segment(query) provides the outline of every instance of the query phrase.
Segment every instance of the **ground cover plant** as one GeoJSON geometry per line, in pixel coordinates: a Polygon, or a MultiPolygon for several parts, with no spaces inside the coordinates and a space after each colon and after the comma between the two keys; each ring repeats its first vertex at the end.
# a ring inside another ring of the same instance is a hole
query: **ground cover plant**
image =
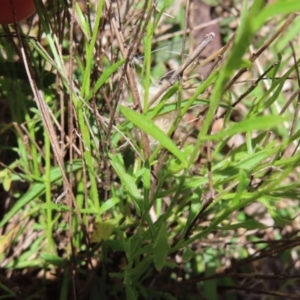
{"type": "Polygon", "coordinates": [[[207,33],[199,40],[194,38],[193,18],[197,2],[170,0],[156,2],[148,1],[35,1],[37,13],[24,23],[0,26],[0,99],[1,103],[0,132],[0,231],[0,299],[299,299],[299,151],[299,125],[297,121],[299,108],[299,1],[212,1],[207,5],[216,12],[220,28],[222,45],[215,51],[203,56],[205,49],[216,40],[218,32],[207,33]]]}

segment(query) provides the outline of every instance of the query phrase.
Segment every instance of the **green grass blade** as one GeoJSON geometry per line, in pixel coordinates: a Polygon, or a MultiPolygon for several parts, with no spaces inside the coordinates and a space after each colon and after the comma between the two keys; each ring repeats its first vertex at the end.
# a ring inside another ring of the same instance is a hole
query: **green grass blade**
{"type": "Polygon", "coordinates": [[[157,271],[161,271],[161,270],[164,266],[165,265],[169,249],[170,249],[168,242],[168,238],[167,227],[165,222],[163,222],[162,224],[161,222],[156,238],[154,242],[153,247],[154,264],[157,271]]]}
{"type": "MultiPolygon", "coordinates": [[[[16,203],[6,214],[3,218],[0,223],[0,228],[2,228],[10,219],[13,216],[20,210],[29,202],[34,200],[39,197],[43,194],[45,193],[45,184],[43,183],[35,183],[25,195],[19,199],[16,203]]],[[[61,176],[61,172],[59,167],[58,167],[51,169],[50,176],[51,184],[55,183],[57,181],[62,178],[61,176]]],[[[74,172],[82,168],[82,166],[81,161],[73,161],[72,167],[72,171],[74,172]]],[[[47,178],[43,175],[42,180],[44,180],[47,178]]],[[[67,167],[67,171],[69,171],[70,167],[67,167]]]]}
{"type": "Polygon", "coordinates": [[[139,191],[135,182],[135,178],[128,174],[127,173],[125,169],[123,164],[121,162],[117,157],[110,153],[109,156],[112,166],[118,175],[121,181],[125,188],[131,196],[133,198],[136,208],[140,214],[143,208],[143,203],[142,199],[143,199],[139,191]]]}
{"type": "Polygon", "coordinates": [[[203,136],[201,139],[203,141],[218,140],[226,137],[227,138],[236,134],[239,133],[249,132],[257,130],[267,130],[280,124],[284,122],[285,119],[281,117],[272,115],[270,116],[263,116],[252,119],[248,119],[235,124],[230,128],[228,129],[212,135],[203,136]]]}
{"type": "Polygon", "coordinates": [[[185,167],[187,163],[187,162],[185,157],[183,153],[179,150],[170,138],[160,129],[155,125],[153,121],[146,117],[126,107],[121,106],[121,110],[122,114],[130,121],[136,126],[144,131],[151,136],[156,140],[164,147],[168,150],[178,159],[182,162],[185,167]]]}

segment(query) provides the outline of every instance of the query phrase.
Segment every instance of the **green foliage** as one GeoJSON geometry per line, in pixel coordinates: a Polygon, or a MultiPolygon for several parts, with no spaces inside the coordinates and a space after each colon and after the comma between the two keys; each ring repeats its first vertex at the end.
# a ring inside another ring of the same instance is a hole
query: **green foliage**
{"type": "MultiPolygon", "coordinates": [[[[291,64],[292,52],[287,43],[296,36],[300,20],[294,18],[295,28],[281,30],[281,38],[266,45],[267,59],[262,56],[262,72],[257,73],[255,61],[263,53],[253,53],[274,36],[277,26],[292,17],[286,15],[300,9],[300,1],[279,1],[266,5],[264,1],[243,1],[238,27],[232,44],[223,55],[223,61],[202,81],[184,76],[164,91],[157,101],[151,102],[160,85],[153,86],[152,77],[163,63],[164,55],[151,51],[159,45],[154,41],[162,23],[174,30],[184,29],[183,8],[173,21],[165,18],[174,4],[171,0],[158,2],[158,11],[154,2],[135,2],[126,7],[109,7],[107,2],[90,1],[88,9],[76,3],[67,5],[59,1],[50,9],[37,0],[38,22],[18,26],[17,38],[5,38],[15,34],[12,26],[3,27],[0,39],[0,101],[5,103],[0,121],[0,181],[5,199],[12,199],[0,221],[0,263],[3,270],[8,270],[12,276],[21,270],[29,274],[43,274],[30,280],[37,283],[25,299],[40,299],[49,294],[49,276],[55,274],[57,282],[54,298],[66,299],[79,297],[95,299],[197,299],[201,297],[209,299],[238,299],[238,294],[229,294],[227,287],[241,286],[239,278],[253,273],[252,261],[277,255],[284,269],[296,253],[298,230],[293,219],[298,213],[300,196],[297,169],[300,163],[298,144],[300,129],[296,121],[298,102],[286,94],[285,85],[299,69],[299,60],[291,64]],[[238,85],[237,75],[247,69],[256,80],[238,85]],[[133,56],[139,51],[145,51],[142,69],[134,68],[133,56]],[[190,113],[202,111],[201,125],[189,123],[190,113]],[[185,91],[185,80],[197,87],[189,92],[185,91]],[[149,137],[150,145],[143,144],[141,130],[149,137]],[[164,129],[161,122],[171,114],[171,120],[164,129]],[[234,113],[240,113],[238,122],[233,120],[234,113]],[[217,119],[222,121],[220,128],[215,130],[217,119]],[[240,143],[231,143],[238,138],[240,143]]],[[[10,285],[0,282],[0,290],[7,297],[17,295],[10,285]]],[[[284,292],[295,283],[290,277],[278,290],[284,292]]],[[[297,91],[298,85],[291,81],[292,91],[297,91]]],[[[173,35],[171,42],[183,40],[173,35]]]]}

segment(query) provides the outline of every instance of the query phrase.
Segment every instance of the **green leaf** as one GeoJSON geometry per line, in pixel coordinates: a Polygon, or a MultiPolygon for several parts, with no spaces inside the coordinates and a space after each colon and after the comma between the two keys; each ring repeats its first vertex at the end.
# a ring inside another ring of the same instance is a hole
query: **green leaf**
{"type": "Polygon", "coordinates": [[[111,161],[112,166],[118,175],[121,181],[125,188],[132,197],[134,201],[134,202],[139,215],[140,214],[143,207],[143,199],[137,187],[135,182],[135,178],[127,173],[125,169],[123,164],[120,161],[117,156],[112,155],[114,154],[109,153],[109,157],[111,161]]]}
{"type": "Polygon", "coordinates": [[[284,1],[275,1],[271,4],[266,6],[265,8],[261,10],[259,14],[256,16],[254,24],[255,24],[255,28],[254,26],[255,31],[259,29],[260,27],[264,25],[267,20],[272,17],[278,16],[279,14],[283,15],[291,13],[293,13],[300,10],[300,1],[296,0],[292,1],[282,0],[284,1]]]}
{"type": "Polygon", "coordinates": [[[242,228],[249,230],[260,229],[265,229],[269,227],[255,220],[247,220],[239,223],[221,226],[217,229],[226,230],[233,230],[237,229],[242,228]]]}
{"type": "MultiPolygon", "coordinates": [[[[7,212],[3,218],[0,223],[0,228],[5,225],[7,221],[19,211],[24,206],[31,201],[39,197],[45,193],[45,184],[49,184],[47,183],[35,183],[27,193],[17,201],[15,205],[7,212]]],[[[61,172],[59,167],[56,167],[51,170],[50,177],[51,184],[52,184],[62,178],[61,176],[61,172]]],[[[78,161],[73,161],[72,166],[72,171],[74,172],[82,168],[82,164],[80,160],[76,160],[78,161]]],[[[69,165],[67,166],[67,173],[70,169],[69,165]]],[[[43,175],[42,180],[46,180],[45,175],[44,177],[43,175]]]]}
{"type": "Polygon", "coordinates": [[[163,6],[162,10],[164,11],[164,10],[170,6],[173,2],[172,0],[165,0],[163,6]]]}
{"type": "Polygon", "coordinates": [[[121,107],[121,111],[124,116],[136,126],[144,131],[151,136],[156,140],[164,147],[172,153],[175,157],[181,161],[184,165],[183,167],[187,165],[187,162],[185,157],[182,152],[178,149],[171,139],[160,129],[155,125],[153,121],[146,117],[126,107],[122,106],[121,107]]]}
{"type": "Polygon", "coordinates": [[[98,214],[100,215],[104,212],[110,209],[120,202],[120,199],[116,197],[112,197],[114,198],[109,199],[102,204],[99,210],[98,214]]]}
{"type": "Polygon", "coordinates": [[[182,258],[183,262],[187,262],[191,259],[197,256],[195,252],[193,251],[188,247],[186,247],[183,253],[182,258]]]}
{"type": "Polygon", "coordinates": [[[239,176],[239,184],[236,191],[234,199],[233,198],[232,203],[233,205],[237,204],[240,200],[244,192],[247,191],[247,187],[250,181],[248,177],[246,172],[244,170],[240,169],[239,176]]]}
{"type": "MultiPolygon", "coordinates": [[[[160,103],[155,106],[156,107],[151,107],[148,112],[148,115],[151,120],[155,117],[163,115],[172,112],[176,111],[178,108],[178,103],[174,102],[175,103],[164,103],[163,99],[164,99],[165,95],[160,102],[160,103]]],[[[193,106],[199,105],[207,105],[211,102],[209,100],[201,98],[197,98],[193,103],[193,106]]],[[[182,99],[180,103],[180,109],[183,109],[186,105],[190,99],[182,99]]],[[[229,105],[222,103],[221,102],[220,107],[227,109],[231,109],[230,105],[229,105]]],[[[166,101],[169,99],[167,97],[166,101]]]]}
{"type": "Polygon", "coordinates": [[[76,9],[77,17],[77,21],[82,28],[84,33],[86,34],[88,39],[92,38],[91,37],[90,27],[89,25],[88,18],[83,15],[85,14],[83,14],[79,4],[77,2],[76,4],[76,9]]]}
{"type": "Polygon", "coordinates": [[[60,266],[63,264],[64,260],[60,257],[56,255],[49,253],[42,253],[41,252],[40,257],[43,259],[47,262],[56,266],[62,267],[60,266]]]}
{"type": "Polygon", "coordinates": [[[253,22],[254,23],[257,15],[263,5],[263,0],[255,1],[249,10],[247,1],[243,2],[242,14],[240,24],[237,29],[236,36],[233,48],[228,58],[225,68],[227,77],[230,77],[233,71],[239,68],[243,65],[242,60],[243,55],[247,50],[252,38],[255,31],[253,22]]]}
{"type": "Polygon", "coordinates": [[[98,220],[95,224],[95,229],[93,233],[92,232],[91,242],[102,242],[100,241],[105,240],[109,239],[113,232],[115,227],[115,223],[114,225],[111,221],[99,222],[98,220]]]}
{"type": "Polygon", "coordinates": [[[190,225],[200,211],[202,204],[200,198],[201,200],[202,195],[202,191],[199,187],[199,183],[198,185],[193,192],[191,199],[191,206],[189,210],[189,215],[186,221],[185,227],[183,233],[184,236],[186,233],[186,232],[190,226],[190,225]]]}
{"type": "Polygon", "coordinates": [[[171,111],[173,111],[177,109],[177,105],[178,105],[176,102],[172,103],[174,101],[171,101],[171,103],[167,103],[170,99],[178,90],[178,85],[175,85],[168,89],[168,90],[159,101],[155,102],[149,109],[149,118],[152,119],[156,116],[162,114],[166,113],[169,111],[164,108],[169,107],[171,107],[172,108],[168,110],[171,111]]]}
{"type": "Polygon", "coordinates": [[[145,202],[149,202],[150,189],[151,185],[151,168],[148,160],[146,160],[144,166],[143,170],[143,174],[142,178],[143,180],[144,194],[145,202]]]}
{"type": "Polygon", "coordinates": [[[85,58],[86,60],[86,65],[84,73],[83,80],[81,87],[81,96],[84,96],[89,95],[90,80],[91,72],[91,68],[93,64],[94,57],[94,53],[95,45],[97,40],[100,21],[102,16],[104,1],[100,0],[98,3],[96,17],[94,21],[94,26],[90,43],[89,42],[88,47],[85,58]]]}
{"type": "Polygon", "coordinates": [[[266,150],[260,151],[252,155],[248,156],[244,159],[240,160],[237,164],[233,165],[232,166],[232,167],[237,168],[244,169],[242,170],[250,171],[260,164],[266,159],[268,158],[276,152],[276,149],[272,149],[270,150],[266,150]]]}
{"type": "Polygon", "coordinates": [[[3,187],[5,191],[9,191],[11,186],[12,180],[12,176],[10,170],[6,169],[3,171],[5,171],[5,175],[6,175],[3,180],[3,187]]]}
{"type": "Polygon", "coordinates": [[[140,250],[142,241],[142,236],[144,232],[143,228],[142,227],[138,227],[138,230],[129,238],[128,242],[127,255],[128,261],[130,264],[133,260],[135,255],[137,254],[138,250],[140,250]]]}
{"type": "Polygon", "coordinates": [[[282,218],[272,200],[273,199],[267,198],[262,198],[258,200],[265,205],[268,210],[269,215],[270,214],[274,221],[277,227],[278,226],[283,226],[291,224],[291,220],[286,219],[282,218]]]}
{"type": "Polygon", "coordinates": [[[127,284],[125,285],[126,293],[126,299],[129,300],[134,300],[138,299],[138,295],[134,288],[131,285],[127,284]]]}
{"type": "Polygon", "coordinates": [[[167,227],[165,223],[161,223],[158,233],[154,242],[153,246],[154,264],[157,271],[161,271],[161,270],[164,266],[165,265],[169,249],[170,249],[168,242],[168,240],[167,227]]]}
{"type": "MultiPolygon", "coordinates": [[[[97,81],[93,89],[93,93],[96,93],[100,88],[111,76],[115,71],[125,63],[126,59],[122,59],[114,64],[104,71],[104,72],[97,81]]],[[[91,96],[90,94],[89,98],[89,100],[91,96]]]]}
{"type": "Polygon", "coordinates": [[[251,132],[249,131],[260,130],[267,130],[280,124],[284,122],[285,118],[279,116],[275,116],[269,115],[271,116],[260,116],[255,118],[249,119],[244,120],[238,123],[233,124],[229,129],[225,130],[213,135],[207,135],[202,137],[202,141],[218,140],[222,138],[227,138],[234,135],[238,133],[251,132]]]}
{"type": "Polygon", "coordinates": [[[40,205],[40,209],[47,209],[60,212],[65,212],[69,211],[69,207],[65,205],[61,204],[57,205],[56,203],[44,203],[40,205]]]}

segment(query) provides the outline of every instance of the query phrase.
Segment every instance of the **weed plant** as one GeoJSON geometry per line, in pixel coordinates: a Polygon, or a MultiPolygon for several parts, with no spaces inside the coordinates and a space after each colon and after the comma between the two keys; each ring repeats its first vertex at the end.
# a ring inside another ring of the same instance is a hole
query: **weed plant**
{"type": "Polygon", "coordinates": [[[160,81],[169,70],[165,65],[170,56],[177,61],[176,73],[191,56],[184,47],[193,41],[188,32],[188,4],[170,0],[156,2],[146,1],[45,1],[36,0],[37,14],[24,23],[0,27],[0,95],[1,107],[0,128],[1,200],[0,289],[1,299],[261,299],[299,298],[299,174],[299,72],[299,1],[233,1],[231,13],[221,21],[225,45],[214,58],[214,67],[207,76],[193,77],[189,71],[197,60],[171,80],[173,72],[160,81]],[[169,53],[164,49],[154,52],[163,44],[174,45],[180,55],[169,53]],[[238,22],[237,30],[230,30],[229,22],[238,22]],[[179,13],[170,17],[177,6],[179,13]],[[161,42],[168,32],[168,41],[161,42]],[[197,121],[189,122],[191,115],[197,121]],[[165,86],[164,93],[157,94],[165,86]]]}

